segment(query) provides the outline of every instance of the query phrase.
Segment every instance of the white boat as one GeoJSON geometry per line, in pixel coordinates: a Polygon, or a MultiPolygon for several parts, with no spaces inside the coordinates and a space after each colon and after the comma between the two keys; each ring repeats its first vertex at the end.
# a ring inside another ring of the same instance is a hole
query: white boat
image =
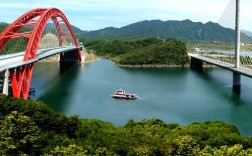
{"type": "Polygon", "coordinates": [[[111,97],[121,99],[138,99],[138,98],[137,94],[131,93],[126,93],[124,90],[120,89],[118,90],[113,94],[112,93],[111,97]]]}

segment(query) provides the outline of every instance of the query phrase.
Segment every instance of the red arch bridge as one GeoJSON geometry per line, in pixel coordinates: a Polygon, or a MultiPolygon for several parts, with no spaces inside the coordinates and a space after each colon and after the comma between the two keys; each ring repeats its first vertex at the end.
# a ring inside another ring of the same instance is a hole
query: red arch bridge
{"type": "Polygon", "coordinates": [[[55,8],[39,8],[30,11],[21,16],[4,30],[0,35],[0,89],[3,93],[14,97],[27,99],[29,94],[30,84],[33,70],[35,62],[45,58],[59,54],[59,62],[76,63],[81,62],[81,50],[83,46],[79,44],[70,24],[64,14],[59,10],[55,8]]]}

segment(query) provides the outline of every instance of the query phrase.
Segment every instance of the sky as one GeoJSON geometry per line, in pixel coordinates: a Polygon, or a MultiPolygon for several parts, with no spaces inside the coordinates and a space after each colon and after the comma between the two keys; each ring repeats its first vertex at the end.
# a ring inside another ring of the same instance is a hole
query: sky
{"type": "MultiPolygon", "coordinates": [[[[23,14],[35,8],[52,8],[52,7],[60,9],[68,19],[71,24],[83,30],[87,31],[100,29],[111,26],[119,28],[126,25],[144,20],[155,20],[159,19],[163,21],[172,20],[182,20],[189,19],[195,22],[200,22],[205,23],[210,21],[223,24],[226,27],[234,27],[234,17],[231,15],[234,9],[229,9],[235,6],[230,4],[230,0],[4,0],[0,0],[0,22],[4,22],[11,23],[23,14]]],[[[252,20],[251,16],[252,0],[241,0],[241,28],[252,31],[252,20]]],[[[236,0],[231,0],[234,4],[236,0]]]]}

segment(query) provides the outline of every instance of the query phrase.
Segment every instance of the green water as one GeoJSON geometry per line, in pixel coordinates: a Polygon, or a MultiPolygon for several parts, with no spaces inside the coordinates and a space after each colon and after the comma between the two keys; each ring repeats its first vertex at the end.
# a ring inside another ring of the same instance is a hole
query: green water
{"type": "Polygon", "coordinates": [[[178,123],[184,125],[192,122],[214,120],[222,120],[234,124],[239,127],[242,134],[252,136],[252,79],[244,77],[242,77],[242,89],[240,95],[232,92],[232,73],[226,70],[218,68],[210,68],[206,69],[202,72],[198,72],[189,68],[125,68],[117,67],[112,61],[104,59],[90,64],[75,65],[64,72],[60,71],[58,63],[36,63],[31,86],[36,88],[36,99],[46,102],[52,108],[67,115],[79,114],[83,118],[93,119],[94,118],[104,120],[120,126],[125,124],[130,119],[137,120],[155,118],[159,118],[168,123],[178,123]],[[111,98],[110,95],[119,88],[121,88],[129,92],[137,93],[141,99],[133,100],[119,100],[111,98]]]}

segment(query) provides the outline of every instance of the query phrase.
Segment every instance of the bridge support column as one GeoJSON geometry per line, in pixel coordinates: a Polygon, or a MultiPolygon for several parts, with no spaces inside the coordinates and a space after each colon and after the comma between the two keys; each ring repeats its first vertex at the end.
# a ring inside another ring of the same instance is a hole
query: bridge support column
{"type": "Polygon", "coordinates": [[[60,54],[60,61],[59,59],[60,67],[60,72],[63,73],[69,68],[73,65],[78,63],[81,62],[81,54],[80,56],[81,52],[80,49],[77,49],[77,50],[66,52],[68,53],[64,53],[60,54]]]}
{"type": "Polygon", "coordinates": [[[238,92],[236,93],[240,93],[241,87],[241,75],[239,73],[233,72],[233,91],[238,92]]]}
{"type": "Polygon", "coordinates": [[[10,73],[8,69],[4,72],[3,86],[3,94],[8,95],[10,94],[8,92],[9,88],[9,79],[10,73]]]}
{"type": "MultiPolygon", "coordinates": [[[[236,34],[235,51],[235,68],[240,68],[240,0],[236,0],[236,17],[235,21],[236,25],[235,26],[236,34]]],[[[239,73],[233,72],[233,91],[240,93],[241,85],[241,75],[239,73]]]]}
{"type": "Polygon", "coordinates": [[[59,62],[62,63],[60,62],[69,63],[77,63],[81,62],[81,53],[80,49],[76,49],[78,50],[68,51],[70,52],[60,54],[60,58],[59,62]]]}
{"type": "Polygon", "coordinates": [[[203,62],[201,60],[191,57],[190,67],[194,69],[201,70],[202,70],[203,66],[203,62]]]}

